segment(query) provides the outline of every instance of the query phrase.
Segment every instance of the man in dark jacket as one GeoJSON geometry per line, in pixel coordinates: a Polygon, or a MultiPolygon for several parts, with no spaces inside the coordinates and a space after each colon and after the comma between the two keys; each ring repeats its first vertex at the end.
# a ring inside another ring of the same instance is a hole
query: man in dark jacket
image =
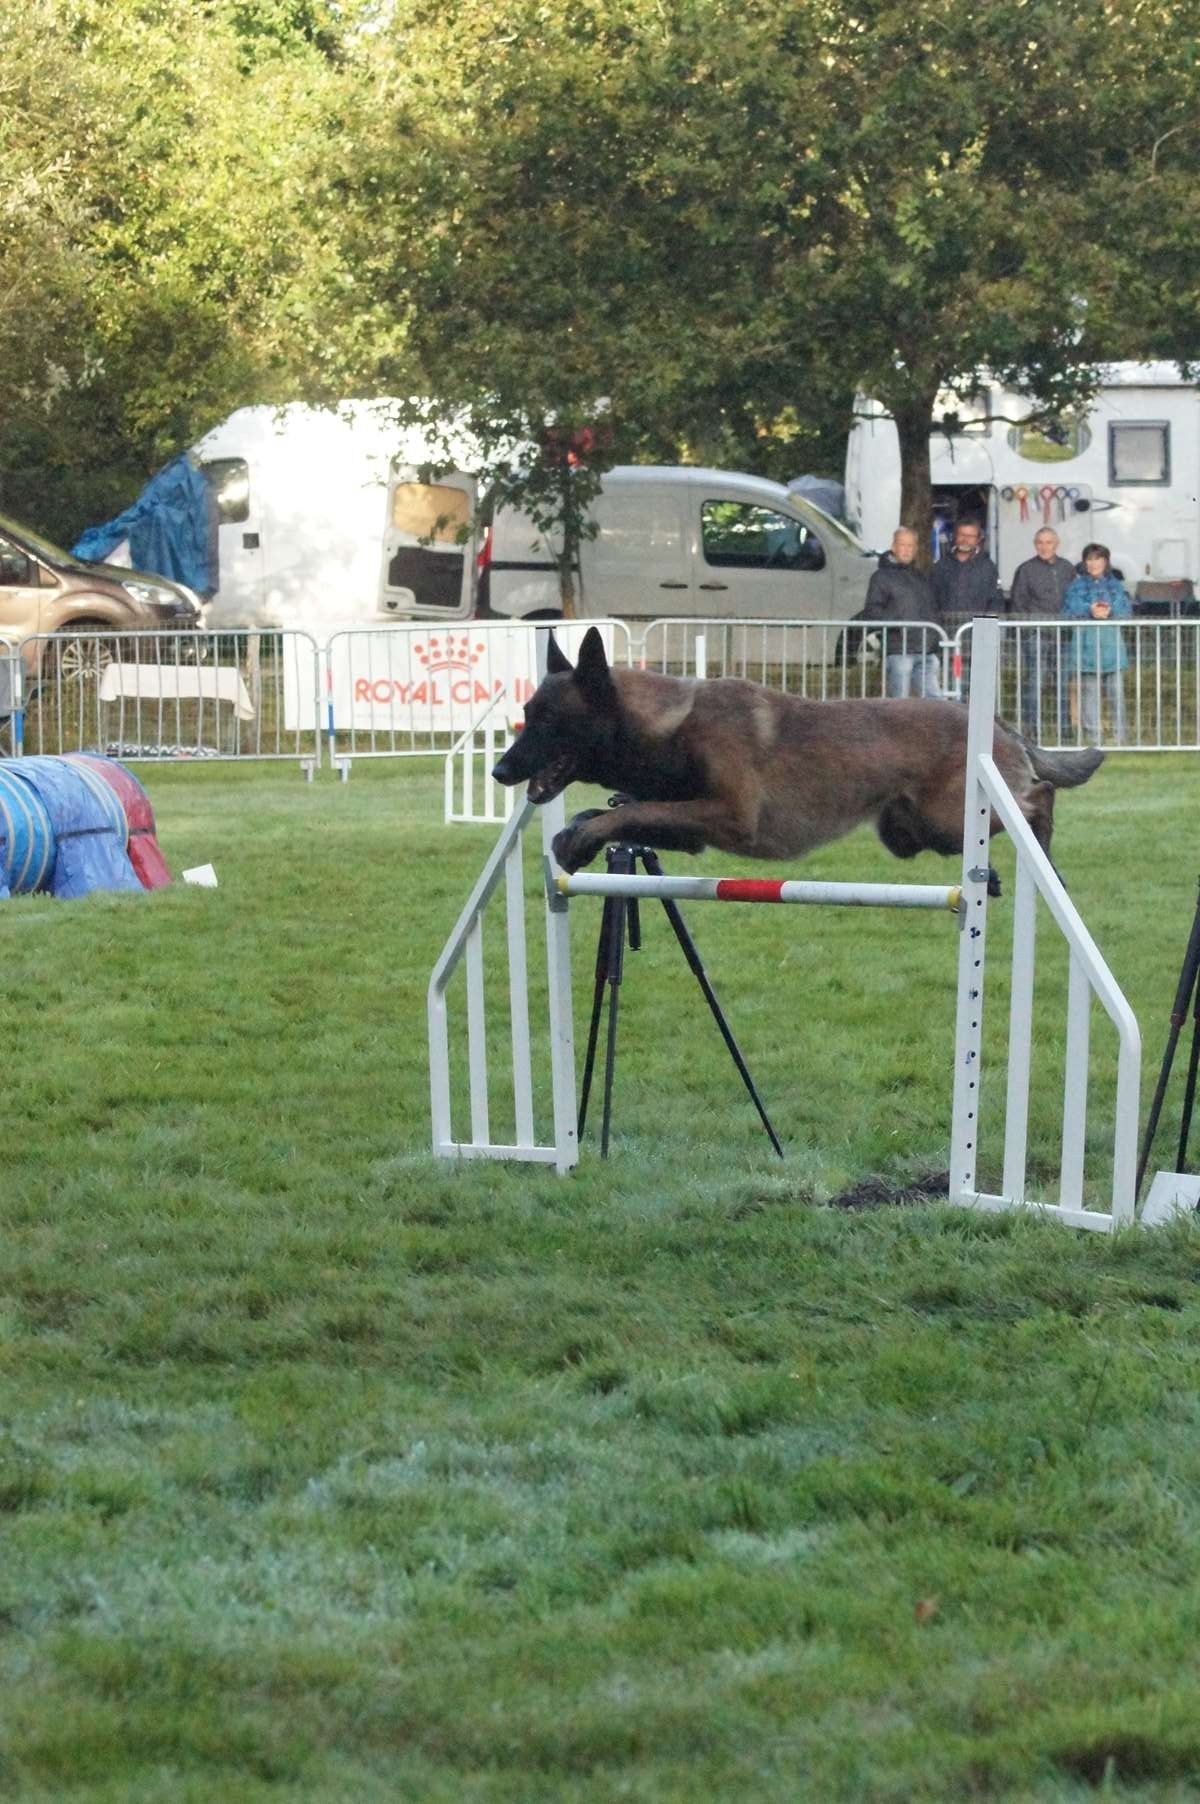
{"type": "Polygon", "coordinates": [[[894,532],[891,549],[883,554],[869,584],[861,619],[884,623],[885,694],[889,697],[902,697],[912,694],[937,697],[942,694],[938,674],[938,659],[927,647],[928,634],[914,629],[911,623],[933,621],[936,608],[929,578],[916,566],[917,536],[910,528],[900,527],[894,532]]]}
{"type": "Polygon", "coordinates": [[[939,615],[951,629],[959,622],[977,615],[1002,613],[1003,603],[996,567],[989,555],[982,548],[983,530],[977,522],[963,519],[955,525],[953,548],[935,564],[932,579],[933,592],[939,615]]]}
{"type": "Polygon", "coordinates": [[[1039,621],[1060,621],[1063,599],[1077,572],[1069,560],[1058,555],[1059,537],[1050,527],[1043,526],[1034,536],[1035,556],[1016,568],[1011,593],[1011,611],[1021,618],[1021,680],[1020,715],[1022,730],[1038,741],[1056,727],[1060,740],[1069,732],[1068,680],[1061,666],[1062,634],[1059,628],[1033,624],[1039,621]],[[1050,697],[1049,719],[1043,723],[1043,691],[1050,697]]]}

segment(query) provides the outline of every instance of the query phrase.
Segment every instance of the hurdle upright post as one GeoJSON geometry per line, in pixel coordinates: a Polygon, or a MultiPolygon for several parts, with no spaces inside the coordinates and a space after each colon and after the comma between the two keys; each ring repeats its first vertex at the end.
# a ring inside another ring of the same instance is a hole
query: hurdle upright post
{"type": "Polygon", "coordinates": [[[950,1195],[975,1194],[979,1118],[991,804],[979,776],[980,756],[992,753],[999,644],[998,622],[978,619],[973,622],[965,783],[963,853],[952,1115],[950,1195]]]}

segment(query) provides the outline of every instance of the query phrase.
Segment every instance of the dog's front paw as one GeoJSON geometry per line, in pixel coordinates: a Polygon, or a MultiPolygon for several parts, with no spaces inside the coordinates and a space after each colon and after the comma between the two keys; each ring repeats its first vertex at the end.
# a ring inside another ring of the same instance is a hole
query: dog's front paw
{"type": "Polygon", "coordinates": [[[552,842],[552,853],[557,863],[568,873],[572,873],[589,863],[595,858],[603,842],[588,833],[587,828],[590,821],[604,815],[606,811],[599,809],[589,809],[580,812],[562,829],[556,834],[552,842]]]}

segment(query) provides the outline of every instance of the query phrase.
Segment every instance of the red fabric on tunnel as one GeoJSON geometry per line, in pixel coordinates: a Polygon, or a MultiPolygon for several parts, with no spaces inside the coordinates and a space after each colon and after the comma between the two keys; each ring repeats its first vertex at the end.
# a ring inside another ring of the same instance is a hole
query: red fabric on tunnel
{"type": "Polygon", "coordinates": [[[144,788],[134,774],[118,761],[91,754],[75,753],[66,755],[67,760],[85,764],[102,776],[120,800],[129,828],[128,857],[143,888],[151,890],[170,885],[171,877],[156,839],[156,827],[152,806],[144,788]]]}

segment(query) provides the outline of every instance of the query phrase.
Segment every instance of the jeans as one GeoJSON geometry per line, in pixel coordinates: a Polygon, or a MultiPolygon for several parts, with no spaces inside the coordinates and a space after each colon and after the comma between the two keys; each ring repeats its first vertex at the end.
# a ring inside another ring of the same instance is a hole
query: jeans
{"type": "Polygon", "coordinates": [[[1101,736],[1101,709],[1102,697],[1108,701],[1111,721],[1109,744],[1122,744],[1125,738],[1126,724],[1123,671],[1115,670],[1103,674],[1083,672],[1078,673],[1080,726],[1084,742],[1091,744],[1099,744],[1101,736]]]}
{"type": "Polygon", "coordinates": [[[887,655],[885,659],[885,693],[888,698],[899,698],[911,695],[937,698],[942,696],[938,671],[939,658],[932,655],[902,653],[887,655]]]}
{"type": "Polygon", "coordinates": [[[1026,626],[1021,633],[1021,730],[1036,742],[1055,733],[1060,743],[1069,743],[1071,738],[1069,706],[1070,682],[1068,671],[1062,668],[1060,634],[1053,628],[1041,629],[1026,626]],[[1045,697],[1045,719],[1043,719],[1043,697],[1045,697]]]}

